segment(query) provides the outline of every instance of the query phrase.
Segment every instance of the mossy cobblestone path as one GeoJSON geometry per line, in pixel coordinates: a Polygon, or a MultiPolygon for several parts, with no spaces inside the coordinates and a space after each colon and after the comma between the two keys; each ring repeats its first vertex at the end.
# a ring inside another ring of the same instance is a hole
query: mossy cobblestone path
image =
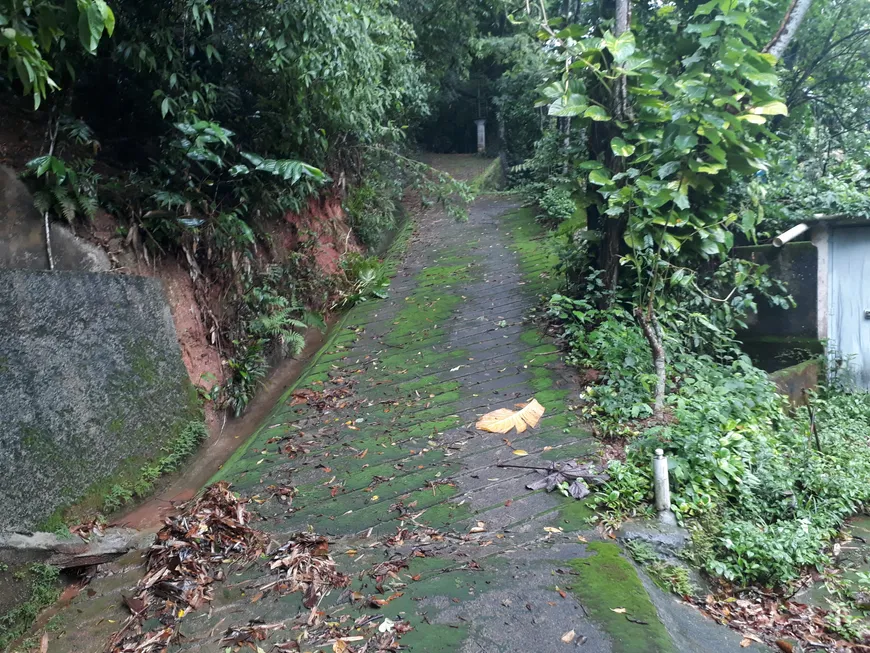
{"type": "MultiPolygon", "coordinates": [[[[356,607],[344,592],[334,591],[319,605],[329,620],[369,612],[408,620],[414,629],[402,636],[400,643],[415,653],[468,652],[630,651],[639,653],[694,649],[676,647],[632,566],[612,543],[585,544],[598,539],[585,523],[586,507],[554,495],[524,489],[535,473],[496,466],[500,462],[519,463],[591,455],[598,446],[567,409],[577,388],[555,345],[528,319],[542,296],[553,291],[555,254],[549,241],[528,210],[519,210],[508,199],[478,199],[466,224],[437,213],[426,214],[402,233],[390,260],[394,274],[389,299],[357,305],[341,322],[323,350],[256,433],[215,478],[229,480],[236,491],[251,498],[257,526],[282,543],[290,534],[309,530],[328,537],[340,570],[354,576],[351,591],[393,598],[380,609],[356,607]],[[547,409],[538,429],[505,436],[476,432],[473,424],[481,414],[527,400],[535,396],[547,409]],[[382,596],[365,571],[378,563],[410,555],[409,566],[382,596]],[[386,543],[400,529],[441,535],[386,543]],[[294,486],[298,492],[290,505],[275,498],[275,486],[294,486]],[[631,621],[611,609],[629,606],[631,621]],[[570,645],[560,639],[571,629],[577,636],[570,645]]],[[[179,651],[218,651],[221,631],[254,619],[287,624],[260,647],[297,637],[309,614],[298,595],[252,599],[268,573],[258,564],[230,574],[216,589],[212,608],[186,615],[179,651]]],[[[135,584],[140,574],[138,558],[131,556],[58,615],[51,637],[51,652],[97,652],[124,616],[119,594],[135,584]]]]}

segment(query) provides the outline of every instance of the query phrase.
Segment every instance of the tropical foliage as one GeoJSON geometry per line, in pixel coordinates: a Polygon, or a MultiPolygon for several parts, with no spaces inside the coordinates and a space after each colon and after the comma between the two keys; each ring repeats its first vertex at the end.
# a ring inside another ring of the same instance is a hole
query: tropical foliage
{"type": "Polygon", "coordinates": [[[670,460],[673,511],[694,536],[688,556],[712,575],[739,584],[783,585],[796,580],[810,566],[821,570],[830,563],[829,546],[847,517],[864,509],[870,496],[863,490],[870,460],[860,453],[870,409],[865,396],[837,383],[812,399],[822,438],[816,437],[805,412],[789,410],[766,375],[740,350],[739,333],[762,300],[789,307],[788,291],[761,267],[732,256],[734,245],[754,243],[817,213],[866,215],[866,52],[870,41],[863,1],[815,3],[793,41],[781,42],[795,7],[744,0],[642,5],[619,2],[588,5],[537,3],[515,14],[516,21],[537,26],[549,76],[539,88],[538,107],[548,115],[533,155],[513,169],[513,178],[562,237],[565,291],[551,299],[549,310],[577,366],[594,371],[579,410],[605,435],[626,441],[626,460],[610,463],[611,482],[594,497],[604,526],[612,527],[629,516],[651,514],[650,457],[661,447],[670,460]]]}

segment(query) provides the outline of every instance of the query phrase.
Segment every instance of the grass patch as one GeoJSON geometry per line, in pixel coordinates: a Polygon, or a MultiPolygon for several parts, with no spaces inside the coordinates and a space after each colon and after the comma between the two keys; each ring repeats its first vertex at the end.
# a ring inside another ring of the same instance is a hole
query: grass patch
{"type": "Polygon", "coordinates": [[[30,586],[30,595],[29,599],[0,617],[0,650],[4,650],[16,640],[25,635],[34,623],[42,610],[51,605],[60,597],[59,569],[43,564],[32,564],[23,574],[22,582],[28,582],[30,586]]]}
{"type": "Polygon", "coordinates": [[[670,563],[660,557],[649,543],[639,540],[633,540],[626,543],[626,548],[637,563],[643,566],[645,570],[656,585],[662,589],[681,596],[693,596],[697,589],[690,583],[688,569],[681,565],[670,563]]]}

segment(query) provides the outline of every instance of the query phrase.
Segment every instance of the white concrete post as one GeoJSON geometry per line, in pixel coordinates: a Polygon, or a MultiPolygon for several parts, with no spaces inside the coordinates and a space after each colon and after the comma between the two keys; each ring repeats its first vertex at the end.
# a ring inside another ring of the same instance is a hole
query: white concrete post
{"type": "Polygon", "coordinates": [[[478,153],[483,154],[486,150],[486,136],[485,129],[486,119],[479,119],[475,121],[477,128],[477,149],[478,153]]]}
{"type": "Polygon", "coordinates": [[[670,511],[670,501],[669,480],[668,463],[666,458],[662,449],[656,449],[653,466],[654,470],[655,507],[659,512],[670,511]]]}

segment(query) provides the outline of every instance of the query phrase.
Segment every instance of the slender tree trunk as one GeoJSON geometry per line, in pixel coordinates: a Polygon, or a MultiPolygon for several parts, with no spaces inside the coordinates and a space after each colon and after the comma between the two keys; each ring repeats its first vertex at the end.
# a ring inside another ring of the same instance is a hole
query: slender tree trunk
{"type": "Polygon", "coordinates": [[[649,344],[652,354],[656,378],[656,384],[654,398],[654,417],[658,420],[662,419],[664,414],[664,404],[666,389],[666,351],[664,347],[663,334],[659,321],[654,313],[645,314],[642,308],[636,307],[634,312],[635,318],[642,330],[649,344]]]}
{"type": "Polygon", "coordinates": [[[812,0],[793,0],[788,8],[781,24],[777,32],[764,49],[763,51],[774,55],[777,59],[781,59],[790,42],[797,32],[812,3],[812,0]]]}
{"type": "Polygon", "coordinates": [[[563,176],[567,176],[569,172],[570,157],[569,152],[571,144],[571,118],[569,117],[558,118],[558,125],[559,131],[562,135],[563,161],[563,165],[562,172],[563,176]]]}
{"type": "MultiPolygon", "coordinates": [[[[618,120],[625,121],[630,118],[630,109],[627,84],[627,77],[623,75],[616,82],[614,92],[614,105],[613,109],[614,117],[618,120]]],[[[630,29],[631,13],[630,0],[616,0],[614,34],[617,38],[630,29]]]]}
{"type": "MultiPolygon", "coordinates": [[[[605,287],[609,290],[615,290],[619,281],[620,258],[623,236],[627,221],[623,216],[616,218],[602,215],[603,230],[599,262],[599,266],[604,272],[605,287]]],[[[622,76],[614,82],[612,112],[615,119],[624,122],[630,122],[633,118],[629,101],[627,77],[622,76]]],[[[615,22],[614,35],[618,37],[630,29],[631,13],[630,0],[615,0],[615,22]]],[[[610,139],[616,135],[611,130],[603,146],[608,165],[612,172],[617,173],[621,171],[622,158],[613,156],[609,144],[610,139]]]]}

